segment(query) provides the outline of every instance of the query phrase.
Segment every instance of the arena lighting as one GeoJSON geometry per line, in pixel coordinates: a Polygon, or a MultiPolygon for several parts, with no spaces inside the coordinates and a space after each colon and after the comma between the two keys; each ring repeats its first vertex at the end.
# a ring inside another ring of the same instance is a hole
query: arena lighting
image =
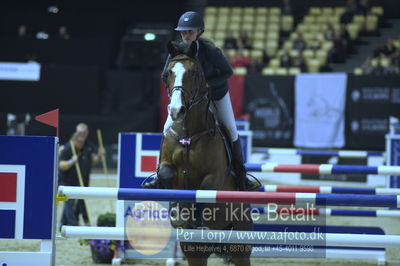
{"type": "Polygon", "coordinates": [[[147,41],[152,41],[156,39],[156,35],[153,33],[147,32],[149,33],[145,33],[144,35],[144,39],[147,41]]]}
{"type": "Polygon", "coordinates": [[[57,14],[59,12],[59,8],[57,6],[53,5],[51,6],[49,6],[47,10],[49,13],[57,14]]]}

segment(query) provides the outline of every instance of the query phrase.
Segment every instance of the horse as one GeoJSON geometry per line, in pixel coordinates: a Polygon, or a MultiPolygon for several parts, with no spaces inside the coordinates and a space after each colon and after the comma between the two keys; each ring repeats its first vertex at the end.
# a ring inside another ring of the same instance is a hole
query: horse
{"type": "MultiPolygon", "coordinates": [[[[170,98],[168,112],[173,121],[172,125],[165,134],[161,146],[158,177],[163,188],[213,190],[239,190],[239,185],[230,165],[230,156],[228,134],[224,134],[224,130],[215,117],[212,107],[211,95],[200,63],[197,57],[197,45],[194,41],[191,45],[181,43],[169,42],[167,46],[170,55],[170,59],[166,69],[168,75],[167,82],[168,94],[170,98]]],[[[176,228],[204,228],[224,230],[252,230],[253,224],[250,215],[250,209],[248,204],[209,204],[181,203],[176,210],[180,210],[171,221],[172,226],[176,228]],[[185,208],[193,211],[189,218],[184,219],[180,216],[185,208]],[[238,216],[232,215],[235,210],[242,210],[243,215],[238,216]]],[[[251,245],[244,245],[185,243],[181,243],[182,250],[188,260],[189,265],[206,265],[208,257],[213,253],[229,259],[236,265],[250,265],[251,245]]]]}

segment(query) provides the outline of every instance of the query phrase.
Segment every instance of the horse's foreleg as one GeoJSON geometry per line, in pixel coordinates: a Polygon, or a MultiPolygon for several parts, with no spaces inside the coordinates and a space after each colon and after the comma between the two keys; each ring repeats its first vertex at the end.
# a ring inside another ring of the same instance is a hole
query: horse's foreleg
{"type": "Polygon", "coordinates": [[[250,258],[245,258],[235,257],[237,258],[232,258],[233,262],[235,266],[249,266],[251,265],[250,258]]]}
{"type": "Polygon", "coordinates": [[[220,180],[216,175],[212,174],[207,174],[203,179],[199,187],[200,190],[215,190],[220,189],[223,184],[221,184],[217,181],[220,180]]]}
{"type": "Polygon", "coordinates": [[[188,264],[190,266],[206,266],[207,264],[207,258],[187,258],[188,264]]]}

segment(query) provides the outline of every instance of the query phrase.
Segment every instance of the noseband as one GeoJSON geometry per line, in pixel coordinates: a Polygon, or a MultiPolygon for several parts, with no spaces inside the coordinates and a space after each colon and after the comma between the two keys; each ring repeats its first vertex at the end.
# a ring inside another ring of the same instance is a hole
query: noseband
{"type": "Polygon", "coordinates": [[[195,87],[197,83],[198,84],[193,93],[193,91],[189,91],[184,88],[184,86],[176,86],[172,87],[171,91],[168,91],[168,95],[170,99],[175,91],[181,91],[183,95],[184,94],[187,94],[189,97],[189,101],[187,105],[185,102],[185,106],[186,110],[189,110],[194,106],[200,103],[204,100],[208,100],[209,91],[208,89],[204,92],[199,95],[200,89],[204,84],[205,79],[201,77],[202,70],[201,66],[197,60],[193,58],[189,57],[180,57],[182,58],[178,58],[170,59],[170,62],[179,62],[188,60],[193,62],[197,67],[198,69],[195,73],[195,78],[193,83],[195,87]],[[200,78],[200,83],[198,83],[198,82],[200,78]]]}

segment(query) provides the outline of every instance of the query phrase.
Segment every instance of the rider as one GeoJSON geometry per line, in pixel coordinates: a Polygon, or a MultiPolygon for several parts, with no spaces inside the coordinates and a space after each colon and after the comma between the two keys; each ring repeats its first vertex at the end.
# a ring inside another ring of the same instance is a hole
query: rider
{"type": "MultiPolygon", "coordinates": [[[[231,66],[219,48],[215,46],[210,42],[199,38],[204,31],[204,22],[200,14],[194,11],[190,11],[183,14],[178,21],[178,25],[174,30],[179,31],[183,42],[190,45],[193,42],[197,43],[198,51],[197,55],[203,69],[206,80],[211,89],[212,94],[211,96],[215,103],[216,107],[216,114],[218,119],[227,129],[233,143],[233,166],[237,177],[242,185],[241,189],[248,190],[257,190],[260,185],[248,179],[245,171],[241,144],[237,130],[229,93],[229,89],[227,80],[233,73],[231,66]]],[[[152,181],[144,184],[144,188],[154,188],[159,187],[157,178],[152,181]]],[[[165,136],[173,122],[171,117],[168,116],[163,132],[165,136]]],[[[168,57],[162,75],[163,80],[166,84],[167,76],[166,69],[168,65],[170,57],[168,57]]]]}

